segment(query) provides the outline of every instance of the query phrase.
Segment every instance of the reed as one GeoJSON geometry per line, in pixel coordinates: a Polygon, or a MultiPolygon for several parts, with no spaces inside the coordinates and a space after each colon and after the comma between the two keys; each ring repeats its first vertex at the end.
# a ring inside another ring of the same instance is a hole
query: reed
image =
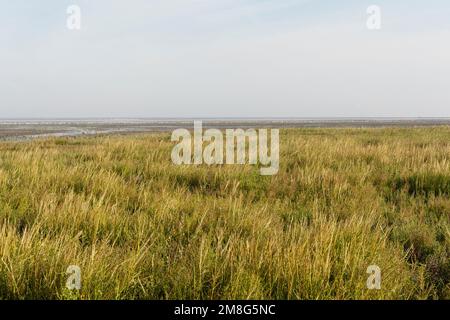
{"type": "Polygon", "coordinates": [[[325,129],[285,129],[280,132],[280,169],[276,176],[261,176],[257,167],[249,165],[175,166],[170,157],[173,145],[168,134],[147,134],[124,136],[85,137],[0,143],[0,298],[5,299],[424,299],[450,299],[450,127],[427,128],[325,129]],[[82,271],[82,287],[80,291],[71,291],[65,288],[68,265],[79,265],[82,271]],[[366,285],[368,265],[378,265],[382,272],[382,290],[368,290],[366,285]]]}

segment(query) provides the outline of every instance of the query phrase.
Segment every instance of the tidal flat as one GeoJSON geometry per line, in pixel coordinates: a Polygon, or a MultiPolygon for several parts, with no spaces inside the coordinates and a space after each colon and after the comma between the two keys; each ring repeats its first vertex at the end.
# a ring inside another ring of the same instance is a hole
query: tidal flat
{"type": "Polygon", "coordinates": [[[177,118],[81,118],[79,119],[0,119],[0,140],[26,140],[47,137],[64,137],[90,135],[123,134],[149,132],[161,132],[172,131],[178,128],[192,128],[194,120],[202,120],[206,128],[280,128],[328,128],[351,127],[355,128],[362,127],[404,127],[450,125],[450,118],[211,118],[199,119],[177,118]]]}

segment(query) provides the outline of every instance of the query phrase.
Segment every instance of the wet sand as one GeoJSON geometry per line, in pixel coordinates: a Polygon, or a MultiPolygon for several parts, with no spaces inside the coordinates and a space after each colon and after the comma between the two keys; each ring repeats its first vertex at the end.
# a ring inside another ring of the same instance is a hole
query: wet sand
{"type": "Polygon", "coordinates": [[[27,119],[16,119],[0,120],[0,140],[25,140],[46,137],[58,137],[91,135],[112,134],[142,133],[147,132],[165,132],[180,128],[192,129],[194,120],[203,120],[203,128],[217,128],[221,129],[228,128],[295,128],[362,127],[387,127],[438,126],[443,125],[450,126],[450,118],[336,118],[284,119],[279,118],[273,119],[234,119],[230,118],[214,119],[145,119],[27,119]]]}

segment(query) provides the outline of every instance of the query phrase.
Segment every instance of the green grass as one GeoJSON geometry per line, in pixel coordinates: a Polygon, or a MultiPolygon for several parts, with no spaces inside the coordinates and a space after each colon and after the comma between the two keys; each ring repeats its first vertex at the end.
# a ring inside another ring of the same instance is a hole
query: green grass
{"type": "Polygon", "coordinates": [[[431,128],[337,129],[292,129],[280,131],[280,172],[274,176],[260,176],[257,167],[248,165],[176,166],[170,161],[171,143],[169,134],[151,134],[131,136],[87,137],[0,143],[0,299],[386,299],[450,299],[450,127],[431,128]],[[82,289],[78,292],[65,289],[68,265],[79,265],[82,271],[82,289]],[[382,271],[382,290],[368,290],[366,268],[375,263],[382,271]]]}

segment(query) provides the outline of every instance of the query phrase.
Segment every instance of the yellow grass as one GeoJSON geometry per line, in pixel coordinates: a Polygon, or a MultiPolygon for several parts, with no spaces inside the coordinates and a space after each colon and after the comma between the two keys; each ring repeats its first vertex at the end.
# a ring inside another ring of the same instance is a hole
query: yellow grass
{"type": "Polygon", "coordinates": [[[199,166],[174,166],[169,158],[173,143],[169,134],[52,139],[29,142],[0,142],[0,299],[254,299],[399,299],[450,298],[450,127],[431,128],[383,129],[302,129],[282,130],[280,138],[280,172],[274,176],[260,176],[257,167],[247,165],[199,166]],[[80,292],[66,289],[66,270],[69,265],[79,265],[82,271],[82,287],[80,292]],[[381,290],[367,290],[368,265],[378,265],[382,272],[381,290]]]}

